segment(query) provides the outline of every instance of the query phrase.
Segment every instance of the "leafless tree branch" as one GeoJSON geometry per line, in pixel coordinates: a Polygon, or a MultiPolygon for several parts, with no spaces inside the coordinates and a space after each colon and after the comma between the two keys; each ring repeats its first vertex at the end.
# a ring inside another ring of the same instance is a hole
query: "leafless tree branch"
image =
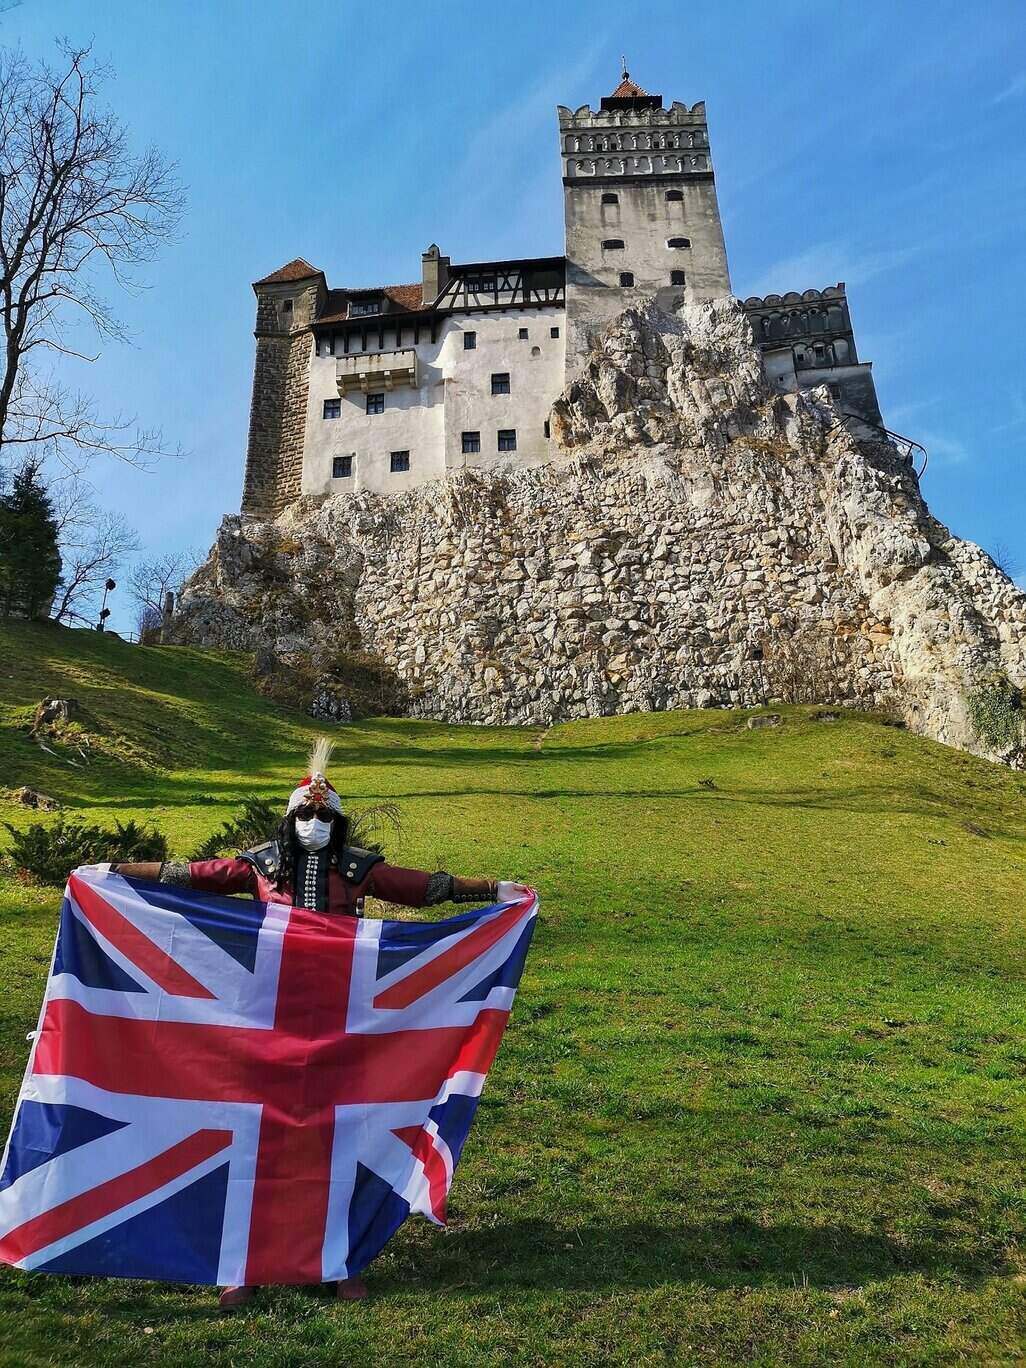
{"type": "Polygon", "coordinates": [[[137,562],[128,576],[128,588],[138,607],[138,628],[140,637],[148,630],[158,627],[162,621],[165,598],[169,590],[177,596],[183,582],[191,570],[191,559],[186,553],[173,552],[151,559],[137,562]]]}
{"type": "Polygon", "coordinates": [[[0,460],[7,449],[34,448],[72,468],[101,451],[136,464],[165,453],[159,434],[121,416],[102,420],[88,400],[36,372],[32,363],[36,350],[88,360],[95,356],[69,342],[68,329],[78,317],[101,339],[126,340],[126,332],[102,293],[104,273],[122,289],[137,290],[133,269],[149,260],[172,233],[182,213],[183,197],[172,165],[152,148],[137,156],[130,151],[124,126],[98,103],[98,90],[107,72],[92,62],[89,49],[60,44],[61,68],[31,64],[19,50],[0,50],[0,460]]]}
{"type": "Polygon", "coordinates": [[[136,534],[120,514],[95,506],[79,481],[69,481],[57,490],[53,498],[62,562],[62,573],[52,615],[57,621],[95,621],[95,613],[85,611],[95,607],[105,581],[118,573],[125,560],[139,548],[136,534]]]}

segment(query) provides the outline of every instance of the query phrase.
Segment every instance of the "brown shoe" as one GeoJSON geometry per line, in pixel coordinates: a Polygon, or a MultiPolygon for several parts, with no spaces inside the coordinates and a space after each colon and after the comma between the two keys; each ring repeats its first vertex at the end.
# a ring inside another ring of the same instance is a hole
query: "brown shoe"
{"type": "Polygon", "coordinates": [[[352,1301],[362,1300],[368,1297],[367,1285],[361,1277],[351,1277],[340,1281],[336,1285],[336,1295],[339,1300],[352,1301]]]}
{"type": "Polygon", "coordinates": [[[234,1310],[248,1303],[254,1296],[256,1288],[252,1286],[231,1286],[222,1289],[219,1295],[219,1306],[221,1310],[234,1310]]]}

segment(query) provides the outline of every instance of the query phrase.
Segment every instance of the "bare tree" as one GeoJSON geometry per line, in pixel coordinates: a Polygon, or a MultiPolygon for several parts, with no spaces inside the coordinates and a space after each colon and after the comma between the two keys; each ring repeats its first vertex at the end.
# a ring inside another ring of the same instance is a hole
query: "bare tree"
{"type": "Polygon", "coordinates": [[[138,549],[138,537],[121,514],[98,508],[85,495],[78,484],[62,488],[55,501],[62,565],[61,580],[55,597],[52,615],[55,620],[65,622],[94,622],[96,606],[106,580],[119,573],[126,558],[138,549]]]}
{"type": "Polygon", "coordinates": [[[1020,566],[1019,560],[1006,542],[999,540],[994,545],[990,553],[990,557],[996,566],[1010,579],[1015,579],[1019,572],[1020,566]]]}
{"type": "Polygon", "coordinates": [[[89,49],[60,44],[61,70],[30,63],[19,50],[0,50],[0,317],[3,327],[0,379],[0,456],[28,450],[78,468],[99,451],[139,464],[162,451],[161,435],[120,414],[101,418],[90,400],[58,381],[51,367],[62,356],[97,359],[72,345],[71,332],[78,321],[98,338],[126,340],[126,332],[102,295],[103,276],[133,290],[132,268],[152,257],[158,245],[170,235],[181,214],[182,196],[171,165],[153,148],[134,158],[129,149],[125,130],[112,113],[97,105],[98,86],[107,73],[91,62],[89,49]]]}
{"type": "Polygon", "coordinates": [[[154,632],[161,626],[164,604],[168,592],[178,594],[182,583],[192,569],[192,560],[186,553],[169,553],[156,558],[137,562],[128,576],[128,588],[138,607],[138,631],[141,638],[154,632]]]}

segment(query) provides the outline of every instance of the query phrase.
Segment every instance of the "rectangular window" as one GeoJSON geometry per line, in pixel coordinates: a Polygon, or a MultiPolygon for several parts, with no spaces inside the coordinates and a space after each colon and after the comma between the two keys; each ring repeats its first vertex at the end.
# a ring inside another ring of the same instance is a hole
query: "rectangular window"
{"type": "Polygon", "coordinates": [[[397,472],[408,471],[410,467],[410,454],[408,450],[394,451],[390,453],[390,471],[394,473],[397,472]]]}
{"type": "Polygon", "coordinates": [[[323,419],[334,419],[340,417],[341,409],[341,398],[331,398],[323,400],[323,406],[322,415],[323,419]]]}
{"type": "Polygon", "coordinates": [[[517,450],[516,430],[498,430],[497,437],[497,449],[500,451],[513,451],[517,450]]]}
{"type": "Polygon", "coordinates": [[[348,454],[334,456],[332,463],[332,478],[343,478],[352,476],[353,470],[353,455],[348,454]]]}
{"type": "Polygon", "coordinates": [[[471,350],[476,348],[476,331],[463,331],[463,345],[465,350],[471,350]]]}
{"type": "Polygon", "coordinates": [[[521,340],[527,340],[529,336],[529,330],[525,327],[518,328],[518,338],[521,340]]]}
{"type": "Polygon", "coordinates": [[[294,301],[291,299],[285,299],[283,302],[283,309],[284,313],[289,314],[293,313],[294,301]]]}
{"type": "Polygon", "coordinates": [[[549,440],[550,437],[550,420],[545,420],[543,427],[544,437],[549,440]]]}
{"type": "Polygon", "coordinates": [[[622,272],[619,276],[619,282],[620,286],[625,288],[634,286],[634,277],[633,273],[627,272],[622,272]]]}
{"type": "Polygon", "coordinates": [[[510,377],[509,373],[492,373],[491,378],[491,391],[492,395],[501,395],[510,393],[510,377]]]}
{"type": "Polygon", "coordinates": [[[686,273],[681,270],[671,271],[671,276],[670,283],[674,286],[686,286],[686,273]]]}
{"type": "Polygon", "coordinates": [[[464,431],[462,434],[462,450],[463,454],[472,454],[480,452],[480,431],[464,431]]]}
{"type": "Polygon", "coordinates": [[[559,338],[560,334],[560,329],[557,325],[550,328],[550,338],[559,338]]]}
{"type": "Polygon", "coordinates": [[[380,299],[372,299],[374,300],[356,301],[351,301],[349,307],[349,316],[352,317],[377,314],[381,311],[381,303],[380,299]]]}
{"type": "Polygon", "coordinates": [[[368,393],[366,396],[366,414],[380,414],[384,412],[385,402],[385,398],[384,393],[376,393],[372,394],[368,393]]]}

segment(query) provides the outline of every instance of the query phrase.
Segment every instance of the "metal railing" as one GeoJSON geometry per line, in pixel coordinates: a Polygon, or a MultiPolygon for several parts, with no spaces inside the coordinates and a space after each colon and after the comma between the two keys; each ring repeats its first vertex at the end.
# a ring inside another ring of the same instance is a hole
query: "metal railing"
{"type": "Polygon", "coordinates": [[[925,447],[916,440],[888,429],[882,425],[874,423],[857,414],[841,413],[841,425],[846,425],[847,420],[853,420],[881,434],[898,452],[901,458],[910,466],[918,481],[926,472],[928,461],[928,454],[925,447]],[[917,470],[915,464],[917,451],[922,457],[922,467],[917,470]]]}

